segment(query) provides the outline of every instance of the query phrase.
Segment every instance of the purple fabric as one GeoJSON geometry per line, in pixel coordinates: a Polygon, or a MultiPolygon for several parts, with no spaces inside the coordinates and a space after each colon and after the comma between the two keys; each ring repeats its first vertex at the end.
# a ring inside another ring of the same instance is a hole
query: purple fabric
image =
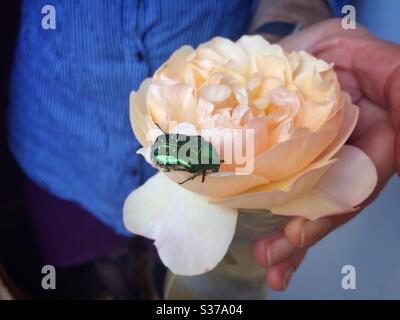
{"type": "Polygon", "coordinates": [[[63,200],[51,194],[37,185],[27,178],[25,184],[27,202],[34,234],[43,263],[61,267],[73,266],[87,262],[110,254],[127,245],[129,238],[117,235],[114,231],[95,218],[92,214],[73,202],[63,200]]]}

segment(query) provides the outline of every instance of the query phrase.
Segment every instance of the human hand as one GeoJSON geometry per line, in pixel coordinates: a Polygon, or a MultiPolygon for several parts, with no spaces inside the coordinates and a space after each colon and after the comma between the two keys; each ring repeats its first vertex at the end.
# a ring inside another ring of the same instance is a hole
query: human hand
{"type": "Polygon", "coordinates": [[[395,166],[394,154],[396,151],[397,170],[400,174],[400,47],[391,43],[379,40],[359,25],[356,30],[346,30],[342,28],[340,19],[331,19],[314,25],[284,39],[279,43],[287,50],[305,50],[326,61],[335,63],[335,69],[343,89],[351,95],[354,103],[360,106],[360,116],[356,129],[348,142],[363,150],[375,164],[378,175],[378,182],[375,192],[360,207],[358,211],[347,214],[323,218],[313,221],[298,217],[291,219],[285,226],[282,232],[272,237],[257,241],[254,246],[254,255],[257,261],[267,268],[266,280],[270,288],[277,290],[284,290],[287,286],[293,272],[300,264],[309,248],[328,233],[346,222],[352,218],[377,196],[393,173],[395,166]],[[395,131],[397,134],[395,146],[395,131]]]}

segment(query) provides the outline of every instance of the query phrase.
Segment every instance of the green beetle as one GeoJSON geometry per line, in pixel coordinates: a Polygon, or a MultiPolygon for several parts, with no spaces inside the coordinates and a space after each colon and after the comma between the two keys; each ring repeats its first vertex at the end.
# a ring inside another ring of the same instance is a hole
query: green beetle
{"type": "Polygon", "coordinates": [[[192,176],[180,183],[181,184],[194,179],[198,176],[202,176],[202,182],[204,182],[206,174],[213,172],[218,172],[223,161],[220,160],[218,153],[211,143],[207,142],[202,136],[194,136],[179,134],[169,134],[165,132],[159,127],[165,134],[158,136],[151,148],[151,160],[155,165],[168,171],[172,170],[177,171],[185,171],[193,174],[192,176]]]}

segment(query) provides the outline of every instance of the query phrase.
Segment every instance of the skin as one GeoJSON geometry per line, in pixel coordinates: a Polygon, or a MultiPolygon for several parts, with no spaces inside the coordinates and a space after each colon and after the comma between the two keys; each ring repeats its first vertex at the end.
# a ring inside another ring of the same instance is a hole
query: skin
{"type": "MultiPolygon", "coordinates": [[[[256,11],[252,18],[248,33],[253,33],[260,27],[269,22],[280,21],[299,24],[303,27],[305,27],[324,20],[331,18],[332,14],[326,0],[260,0],[256,11]]],[[[279,41],[279,37],[277,35],[264,33],[263,36],[269,41],[273,43],[279,41]]]]}
{"type": "Polygon", "coordinates": [[[356,30],[346,30],[341,27],[341,21],[337,19],[330,19],[307,28],[281,41],[280,44],[287,50],[305,50],[329,62],[334,62],[336,71],[343,90],[349,92],[352,97],[354,103],[360,107],[360,117],[357,126],[348,143],[362,149],[372,160],[377,168],[378,176],[378,182],[375,192],[360,206],[360,210],[352,213],[322,218],[316,221],[312,221],[299,217],[292,218],[278,235],[255,242],[253,251],[256,260],[266,268],[266,281],[269,287],[275,290],[285,290],[290,282],[291,275],[301,263],[308,249],[330,232],[353,218],[372,201],[377,197],[379,193],[396,170],[400,174],[400,46],[387,42],[379,40],[359,25],[356,30]]]}

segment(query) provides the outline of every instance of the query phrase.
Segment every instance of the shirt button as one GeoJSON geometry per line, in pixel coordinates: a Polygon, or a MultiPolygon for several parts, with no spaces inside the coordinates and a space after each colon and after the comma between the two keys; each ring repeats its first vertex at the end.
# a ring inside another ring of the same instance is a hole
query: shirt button
{"type": "Polygon", "coordinates": [[[138,50],[136,53],[136,59],[140,62],[144,60],[144,55],[142,51],[138,50]]]}
{"type": "Polygon", "coordinates": [[[134,177],[138,177],[140,174],[138,169],[133,169],[132,173],[134,177]]]}

